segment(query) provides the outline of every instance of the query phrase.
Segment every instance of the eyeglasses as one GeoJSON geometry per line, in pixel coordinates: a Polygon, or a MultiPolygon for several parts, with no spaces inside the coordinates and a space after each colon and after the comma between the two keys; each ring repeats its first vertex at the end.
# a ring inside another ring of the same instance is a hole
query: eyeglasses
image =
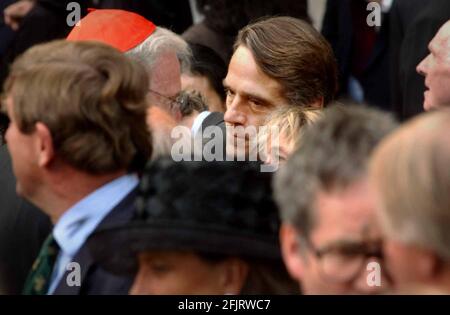
{"type": "Polygon", "coordinates": [[[382,244],[382,240],[376,240],[357,242],[343,242],[332,244],[320,249],[315,248],[310,240],[303,238],[301,240],[312,252],[317,257],[319,264],[319,269],[322,276],[325,280],[338,283],[346,283],[354,281],[360,274],[366,263],[369,258],[375,258],[383,261],[382,244]]]}
{"type": "Polygon", "coordinates": [[[158,97],[161,104],[165,109],[169,109],[170,111],[175,110],[177,110],[183,107],[183,103],[184,99],[179,97],[180,94],[175,95],[177,96],[169,97],[164,95],[151,89],[147,90],[158,97]]]}

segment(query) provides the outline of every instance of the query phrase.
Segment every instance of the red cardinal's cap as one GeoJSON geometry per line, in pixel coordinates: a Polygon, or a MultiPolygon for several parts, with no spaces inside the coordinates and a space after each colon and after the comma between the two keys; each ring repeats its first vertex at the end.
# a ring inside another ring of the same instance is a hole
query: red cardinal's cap
{"type": "Polygon", "coordinates": [[[125,52],[139,45],[155,31],[156,27],[154,24],[138,14],[122,10],[106,9],[101,9],[97,10],[92,10],[81,20],[79,25],[74,27],[66,39],[69,41],[85,41],[90,40],[102,42],[114,47],[120,51],[125,52]]]}

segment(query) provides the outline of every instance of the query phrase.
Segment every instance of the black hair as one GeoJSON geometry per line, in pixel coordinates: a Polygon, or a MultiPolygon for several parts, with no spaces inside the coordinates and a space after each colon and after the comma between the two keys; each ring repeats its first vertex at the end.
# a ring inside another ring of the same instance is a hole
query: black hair
{"type": "Polygon", "coordinates": [[[192,53],[192,57],[190,70],[191,74],[198,75],[206,77],[216,93],[219,95],[220,99],[224,102],[226,97],[222,82],[226,76],[227,72],[227,67],[225,63],[219,55],[212,49],[206,46],[199,44],[189,43],[192,53]]]}

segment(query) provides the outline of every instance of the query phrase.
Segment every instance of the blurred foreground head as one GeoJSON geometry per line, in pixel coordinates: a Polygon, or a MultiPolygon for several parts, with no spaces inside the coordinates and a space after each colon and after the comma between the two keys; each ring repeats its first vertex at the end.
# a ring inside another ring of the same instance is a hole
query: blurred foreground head
{"type": "Polygon", "coordinates": [[[372,151],[380,140],[396,126],[393,119],[388,115],[361,105],[346,104],[345,106],[333,106],[323,111],[323,117],[311,125],[304,128],[301,146],[280,169],[275,179],[275,196],[280,208],[281,216],[283,222],[280,234],[284,259],[290,274],[299,281],[304,292],[308,294],[362,294],[378,292],[386,287],[389,283],[381,267],[382,261],[380,239],[380,234],[374,222],[375,211],[371,194],[368,188],[366,176],[366,165],[372,151]]]}
{"type": "Polygon", "coordinates": [[[278,239],[279,218],[272,198],[271,177],[270,173],[261,173],[259,162],[175,162],[168,158],[158,160],[150,164],[146,170],[140,186],[140,196],[137,201],[137,212],[134,220],[129,225],[115,226],[99,232],[91,239],[93,255],[105,269],[114,273],[135,273],[136,277],[130,293],[137,294],[285,294],[298,292],[294,282],[290,279],[282,262],[278,239]]]}
{"type": "Polygon", "coordinates": [[[441,111],[423,115],[406,124],[396,132],[383,141],[377,149],[371,162],[371,180],[377,201],[377,208],[385,237],[385,252],[387,265],[399,289],[416,285],[450,293],[450,172],[449,164],[450,158],[450,111],[446,109],[441,111]]]}
{"type": "Polygon", "coordinates": [[[148,79],[144,69],[115,49],[100,43],[56,41],[49,43],[35,46],[22,55],[12,66],[10,74],[5,84],[4,91],[6,96],[3,108],[7,113],[11,121],[6,134],[6,140],[11,154],[18,192],[47,212],[58,206],[51,203],[52,197],[61,196],[61,190],[66,189],[71,194],[70,186],[76,187],[76,179],[83,178],[85,184],[79,185],[77,191],[92,184],[101,182],[122,173],[142,171],[151,151],[150,135],[145,120],[148,79]]]}

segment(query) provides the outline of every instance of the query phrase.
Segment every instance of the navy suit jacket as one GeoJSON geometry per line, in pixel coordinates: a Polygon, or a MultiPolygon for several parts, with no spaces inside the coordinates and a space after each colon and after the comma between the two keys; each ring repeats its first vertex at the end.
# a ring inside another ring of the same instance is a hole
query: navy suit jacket
{"type": "MultiPolygon", "coordinates": [[[[57,287],[53,293],[55,295],[127,295],[133,281],[133,277],[127,277],[117,276],[107,272],[98,265],[90,254],[89,247],[85,243],[71,261],[80,264],[81,278],[81,286],[69,286],[67,283],[68,276],[71,279],[70,275],[71,271],[66,271],[57,287]]],[[[137,187],[123,199],[103,220],[99,225],[94,232],[109,226],[125,224],[131,220],[134,212],[134,204],[137,194],[137,187]]]]}

